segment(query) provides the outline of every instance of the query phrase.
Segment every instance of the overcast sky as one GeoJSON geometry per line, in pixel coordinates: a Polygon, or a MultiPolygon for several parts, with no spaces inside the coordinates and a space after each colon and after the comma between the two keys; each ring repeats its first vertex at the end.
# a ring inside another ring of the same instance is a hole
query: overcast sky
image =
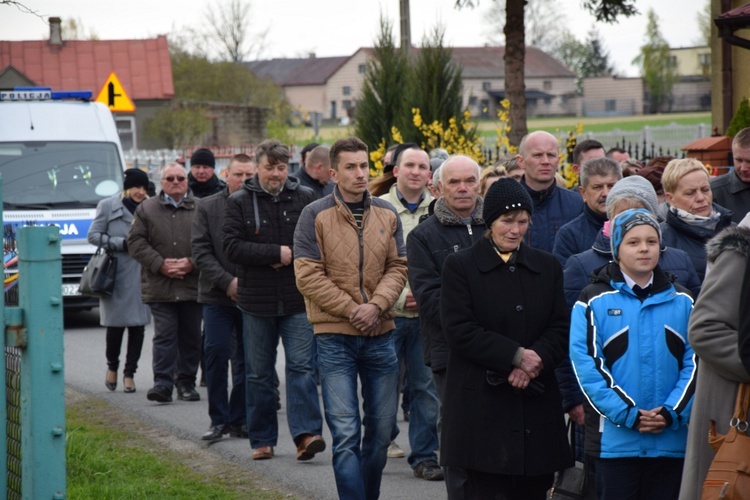
{"type": "MultiPolygon", "coordinates": [[[[378,30],[378,18],[381,11],[398,26],[399,0],[252,0],[251,31],[258,32],[270,27],[265,58],[305,56],[312,51],[319,57],[352,55],[360,46],[371,46],[378,30]]],[[[186,26],[196,27],[205,25],[205,10],[215,3],[207,0],[128,0],[120,2],[105,0],[19,0],[25,5],[39,13],[45,19],[51,16],[80,18],[86,28],[93,31],[102,39],[142,38],[165,34],[186,26]]],[[[644,41],[647,9],[653,8],[660,19],[662,33],[672,47],[692,47],[699,38],[696,16],[707,0],[637,0],[636,4],[641,14],[613,25],[599,24],[598,28],[618,73],[633,77],[638,71],[631,63],[644,41]]],[[[454,8],[455,0],[410,0],[412,41],[417,46],[425,32],[441,22],[446,28],[446,42],[452,46],[479,46],[487,42],[487,25],[484,20],[491,0],[480,0],[477,8],[458,10],[454,8]]],[[[48,28],[40,18],[21,11],[14,6],[0,5],[0,40],[29,40],[48,37],[48,28]]],[[[582,40],[596,21],[579,7],[583,0],[552,0],[558,5],[568,26],[582,40]]]]}

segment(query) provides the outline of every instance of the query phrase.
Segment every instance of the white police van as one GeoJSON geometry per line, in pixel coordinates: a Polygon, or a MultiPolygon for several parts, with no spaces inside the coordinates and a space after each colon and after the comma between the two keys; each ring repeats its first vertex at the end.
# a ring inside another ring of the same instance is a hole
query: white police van
{"type": "MultiPolygon", "coordinates": [[[[0,91],[0,173],[2,179],[3,222],[6,241],[19,225],[55,225],[60,227],[62,259],[62,290],[65,309],[83,309],[98,305],[98,299],[79,295],[78,286],[82,270],[96,249],[87,242],[87,234],[99,201],[121,190],[124,164],[122,149],[112,114],[104,104],[91,101],[91,91],[55,92],[48,88],[17,88],[0,91]]],[[[8,255],[6,250],[6,291],[12,283],[12,271],[7,268],[8,255]]]]}

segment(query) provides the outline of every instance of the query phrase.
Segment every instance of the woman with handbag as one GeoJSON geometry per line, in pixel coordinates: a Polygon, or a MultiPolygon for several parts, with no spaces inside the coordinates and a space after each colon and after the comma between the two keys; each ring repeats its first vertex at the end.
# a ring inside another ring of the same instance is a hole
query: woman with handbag
{"type": "Polygon", "coordinates": [[[735,407],[736,396],[741,383],[750,383],[750,353],[741,354],[750,337],[750,316],[747,312],[750,293],[750,216],[746,216],[738,226],[726,229],[710,240],[707,246],[708,268],[701,293],[696,303],[689,325],[689,339],[700,359],[697,376],[697,386],[689,430],[687,450],[679,499],[692,500],[700,498],[706,476],[715,454],[707,439],[712,420],[716,422],[716,432],[726,435],[735,407]]]}
{"type": "Polygon", "coordinates": [[[113,293],[109,298],[100,298],[100,324],[106,328],[106,355],[108,367],[104,385],[111,391],[116,390],[121,346],[125,328],[128,328],[128,343],[123,376],[124,392],[133,394],[136,390],[134,378],[143,345],[145,325],[149,324],[151,320],[150,310],[141,300],[140,264],[130,257],[127,251],[127,238],[134,212],[138,205],[146,198],[149,181],[147,174],[139,169],[133,168],[124,171],[124,189],[122,193],[101,200],[97,207],[96,214],[88,233],[88,242],[112,252],[117,260],[117,271],[113,293]]]}

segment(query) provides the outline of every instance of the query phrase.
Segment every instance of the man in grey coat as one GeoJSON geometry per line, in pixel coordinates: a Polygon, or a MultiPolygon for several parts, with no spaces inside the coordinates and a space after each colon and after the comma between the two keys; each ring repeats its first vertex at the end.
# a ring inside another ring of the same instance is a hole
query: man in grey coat
{"type": "Polygon", "coordinates": [[[141,264],[141,277],[143,302],[149,305],[154,319],[154,331],[152,359],[155,386],[146,393],[149,400],[164,403],[172,402],[172,388],[177,385],[178,399],[188,401],[198,401],[201,397],[195,389],[195,379],[200,356],[200,330],[202,311],[197,302],[198,270],[191,256],[191,228],[196,209],[196,201],[188,189],[187,176],[185,168],[176,163],[170,163],[161,170],[161,194],[145,201],[136,210],[128,238],[128,247],[130,255],[141,264]]]}
{"type": "Polygon", "coordinates": [[[205,373],[208,396],[208,411],[211,422],[209,430],[202,436],[202,440],[213,441],[221,439],[223,435],[247,438],[246,416],[244,348],[242,334],[242,313],[237,307],[238,276],[236,266],[227,259],[222,247],[223,233],[221,229],[227,197],[240,189],[245,179],[252,177],[257,169],[250,156],[239,154],[231,158],[225,171],[226,187],[218,193],[204,198],[198,206],[192,229],[192,253],[200,270],[198,302],[203,304],[205,373]],[[230,359],[232,363],[232,389],[228,398],[227,370],[230,359]]]}

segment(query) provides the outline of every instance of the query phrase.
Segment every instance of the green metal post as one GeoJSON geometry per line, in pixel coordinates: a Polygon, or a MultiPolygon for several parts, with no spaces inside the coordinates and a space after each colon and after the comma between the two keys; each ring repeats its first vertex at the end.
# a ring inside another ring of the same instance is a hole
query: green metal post
{"type": "Polygon", "coordinates": [[[66,485],[65,444],[65,411],[64,362],[61,258],[59,228],[52,226],[42,227],[19,227],[17,231],[19,259],[19,305],[23,312],[28,342],[22,360],[23,367],[21,384],[22,414],[22,495],[24,499],[65,499],[66,485]]]}

